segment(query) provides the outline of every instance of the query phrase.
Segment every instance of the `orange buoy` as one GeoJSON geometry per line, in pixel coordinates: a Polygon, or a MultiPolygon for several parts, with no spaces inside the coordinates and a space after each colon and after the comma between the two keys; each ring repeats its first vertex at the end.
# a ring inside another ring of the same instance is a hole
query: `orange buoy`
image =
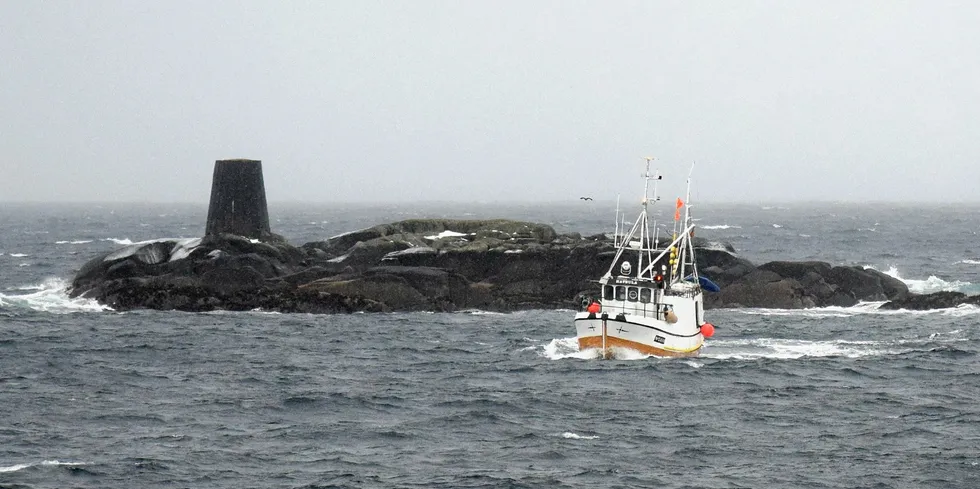
{"type": "Polygon", "coordinates": [[[594,314],[598,313],[601,309],[601,305],[597,302],[592,302],[587,308],[587,312],[594,314]]]}
{"type": "Polygon", "coordinates": [[[706,338],[710,338],[714,333],[714,326],[710,323],[705,323],[700,326],[700,331],[702,335],[706,338]]]}

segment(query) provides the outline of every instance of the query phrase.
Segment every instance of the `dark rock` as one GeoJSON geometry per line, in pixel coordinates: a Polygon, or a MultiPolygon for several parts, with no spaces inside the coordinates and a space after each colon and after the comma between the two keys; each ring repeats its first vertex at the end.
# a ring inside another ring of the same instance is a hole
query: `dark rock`
{"type": "Polygon", "coordinates": [[[904,298],[889,301],[880,306],[881,309],[892,310],[906,309],[909,310],[926,310],[956,307],[963,304],[980,305],[980,295],[976,296],[968,296],[964,293],[952,291],[941,291],[933,293],[920,295],[908,295],[904,298]]]}
{"type": "MultiPolygon", "coordinates": [[[[416,219],[377,226],[296,247],[274,236],[264,241],[219,232],[197,240],[175,240],[138,244],[98,257],[85,264],[72,282],[70,294],[90,296],[119,309],[143,307],[190,310],[245,310],[258,308],[291,312],[331,312],[421,310],[449,311],[466,308],[509,310],[532,308],[578,308],[580,297],[597,294],[595,280],[608,270],[615,251],[611,238],[599,234],[582,239],[576,235],[558,235],[550,226],[507,220],[416,219]]],[[[694,238],[701,273],[722,287],[719,293],[705,293],[705,307],[750,307],[797,308],[853,305],[859,301],[903,300],[911,297],[903,282],[871,269],[831,265],[824,262],[771,262],[758,266],[738,256],[730,245],[694,238]]],[[[935,305],[951,302],[937,299],[921,303],[935,305]]]]}

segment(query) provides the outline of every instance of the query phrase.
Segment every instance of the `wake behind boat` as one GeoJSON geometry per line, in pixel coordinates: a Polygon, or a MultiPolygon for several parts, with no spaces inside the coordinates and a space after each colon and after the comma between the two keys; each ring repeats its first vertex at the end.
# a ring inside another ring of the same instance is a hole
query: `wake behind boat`
{"type": "MultiPolygon", "coordinates": [[[[655,221],[651,235],[647,206],[658,201],[657,185],[663,177],[658,172],[652,176],[650,172],[651,158],[647,158],[641,211],[629,231],[621,235],[618,208],[614,238],[616,253],[608,270],[598,281],[601,287],[600,297],[583,300],[584,311],[576,313],[574,321],[580,350],[598,349],[602,358],[609,358],[618,347],[650,355],[678,357],[697,356],[704,343],[704,339],[713,335],[714,326],[704,321],[703,288],[717,291],[717,286],[698,274],[692,238],[695,227],[690,216],[690,205],[677,198],[672,236],[660,237],[655,221]],[[654,180],[653,199],[649,196],[650,179],[654,180]],[[682,206],[685,214],[681,220],[682,206]]],[[[690,178],[685,200],[690,201],[690,178]]]]}

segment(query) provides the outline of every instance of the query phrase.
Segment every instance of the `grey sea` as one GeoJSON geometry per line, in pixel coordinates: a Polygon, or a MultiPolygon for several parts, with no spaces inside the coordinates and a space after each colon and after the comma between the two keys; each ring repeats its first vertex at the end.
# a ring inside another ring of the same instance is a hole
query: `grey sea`
{"type": "MultiPolygon", "coordinates": [[[[206,205],[140,204],[65,205],[0,203],[0,488],[270,488],[980,488],[980,311],[974,307],[927,311],[878,311],[875,304],[805,310],[729,309],[707,311],[717,330],[697,359],[666,359],[638,356],[603,361],[576,349],[570,310],[535,310],[503,314],[480,311],[336,315],[277,314],[259,310],[241,313],[115,312],[86,299],[69,299],[64,291],[75,270],[96,255],[140,240],[203,235],[206,205]]],[[[700,236],[733,244],[742,256],[758,264],[773,260],[809,260],[873,267],[903,280],[916,293],[951,290],[980,294],[980,205],[821,204],[694,206],[700,236]]],[[[380,223],[416,217],[509,218],[548,223],[559,232],[597,233],[612,230],[615,203],[577,201],[569,203],[512,205],[484,204],[270,205],[273,230],[297,245],[380,223]]]]}

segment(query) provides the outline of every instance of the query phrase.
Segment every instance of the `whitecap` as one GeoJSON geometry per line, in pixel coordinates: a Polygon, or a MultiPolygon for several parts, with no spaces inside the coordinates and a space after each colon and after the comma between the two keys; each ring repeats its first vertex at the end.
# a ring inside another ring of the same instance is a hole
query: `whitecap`
{"type": "Polygon", "coordinates": [[[471,309],[467,310],[458,311],[461,313],[473,315],[506,315],[506,313],[491,311],[487,311],[476,309],[471,309]]]}
{"type": "Polygon", "coordinates": [[[879,307],[886,301],[877,301],[873,302],[862,302],[850,307],[833,306],[818,308],[792,309],[760,308],[754,308],[734,309],[736,312],[747,315],[774,316],[800,317],[817,318],[844,318],[853,316],[858,314],[877,313],[879,307]]]}
{"type": "Polygon", "coordinates": [[[817,341],[775,338],[759,338],[743,340],[714,340],[710,351],[703,352],[701,356],[706,358],[746,360],[763,359],[797,359],[807,357],[840,357],[855,358],[898,354],[912,351],[908,348],[898,348],[894,345],[870,341],[851,341],[843,340],[817,341]]]}
{"type": "Polygon", "coordinates": [[[0,467],[0,473],[5,473],[16,472],[36,465],[51,466],[73,466],[86,465],[86,463],[78,462],[63,462],[56,460],[44,460],[38,464],[34,463],[19,464],[5,467],[0,467]]]}
{"type": "MultiPolygon", "coordinates": [[[[933,275],[923,280],[903,278],[895,266],[890,266],[888,269],[882,272],[905,283],[910,292],[917,294],[928,294],[943,291],[947,291],[972,292],[973,283],[969,282],[956,280],[948,281],[933,275]]],[[[864,268],[876,269],[872,266],[865,266],[864,268]]]]}
{"type": "Polygon", "coordinates": [[[106,239],[102,239],[102,241],[111,241],[118,245],[124,245],[126,246],[136,244],[131,239],[127,238],[120,239],[116,238],[104,238],[106,239]]]}
{"type": "Polygon", "coordinates": [[[558,360],[566,358],[594,359],[599,357],[599,349],[590,349],[579,351],[577,337],[573,337],[552,339],[548,344],[532,347],[531,349],[536,350],[540,350],[539,354],[551,360],[558,360]]]}
{"type": "Polygon", "coordinates": [[[980,314],[980,307],[972,304],[961,304],[956,307],[945,309],[941,309],[940,312],[943,316],[960,317],[971,316],[980,314]]]}
{"type": "Polygon", "coordinates": [[[723,225],[706,225],[698,226],[699,228],[709,230],[719,229],[723,230],[732,229],[741,229],[741,226],[735,225],[721,224],[723,225]]]}
{"type": "Polygon", "coordinates": [[[772,226],[774,228],[782,228],[783,226],[779,224],[773,223],[772,226]]]}
{"type": "Polygon", "coordinates": [[[980,260],[968,259],[964,259],[957,262],[955,263],[958,264],[965,264],[976,265],[980,265],[980,260]]]}
{"type": "Polygon", "coordinates": [[[927,279],[923,280],[909,279],[903,279],[911,292],[918,294],[926,294],[943,291],[960,291],[972,285],[971,283],[957,280],[948,281],[931,274],[927,279]]]}
{"type": "Polygon", "coordinates": [[[29,256],[28,254],[20,253],[12,253],[8,256],[19,258],[27,257],[29,256]]]}
{"type": "Polygon", "coordinates": [[[563,432],[560,436],[567,439],[581,439],[590,440],[597,439],[600,437],[596,435],[581,435],[571,432],[563,432]]]}

